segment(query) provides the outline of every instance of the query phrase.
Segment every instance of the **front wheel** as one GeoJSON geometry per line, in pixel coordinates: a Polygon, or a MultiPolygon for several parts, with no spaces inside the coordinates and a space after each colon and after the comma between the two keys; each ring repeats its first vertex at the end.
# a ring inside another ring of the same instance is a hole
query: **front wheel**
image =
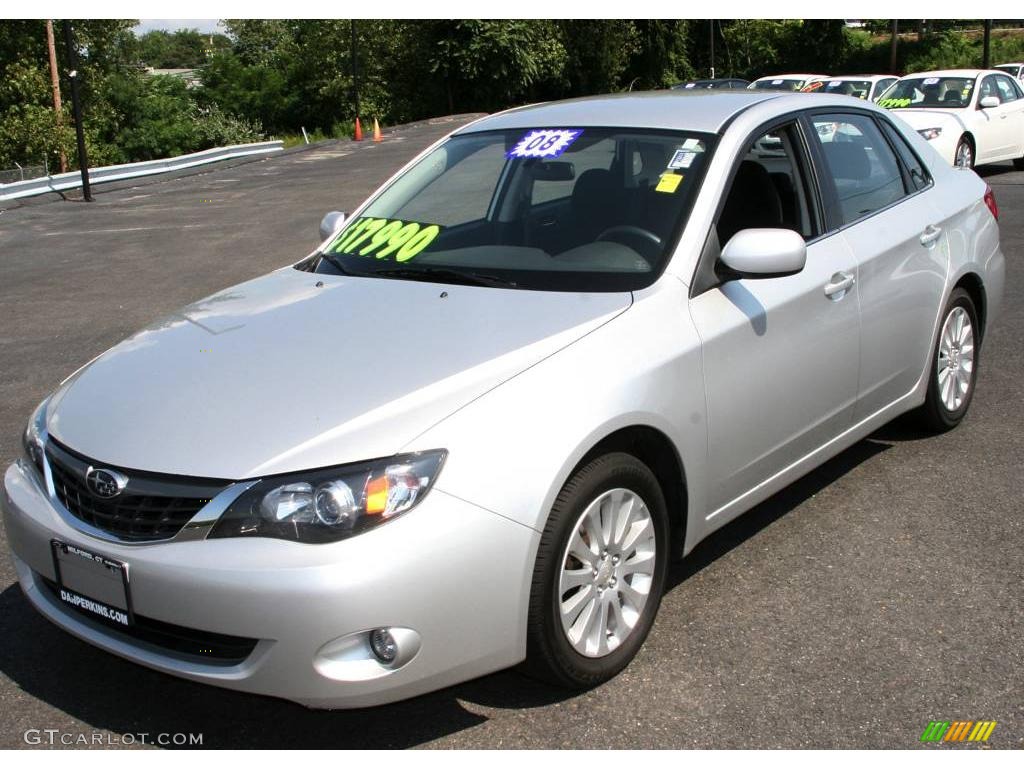
{"type": "Polygon", "coordinates": [[[954,155],[954,166],[963,169],[973,169],[974,165],[974,149],[972,144],[966,135],[961,137],[956,147],[954,155]]]}
{"type": "Polygon", "coordinates": [[[574,689],[593,687],[613,677],[633,659],[648,633],[658,609],[664,587],[668,556],[668,519],[665,499],[656,477],[646,465],[627,453],[610,453],[592,461],[572,477],[558,495],[541,538],[534,571],[529,610],[526,671],[547,681],[574,689]]]}
{"type": "Polygon", "coordinates": [[[938,432],[950,430],[959,424],[966,414],[972,398],[978,371],[978,347],[980,328],[978,324],[976,309],[970,295],[959,287],[951,295],[943,314],[943,319],[929,371],[930,380],[926,400],[920,411],[921,420],[926,428],[938,432]]]}

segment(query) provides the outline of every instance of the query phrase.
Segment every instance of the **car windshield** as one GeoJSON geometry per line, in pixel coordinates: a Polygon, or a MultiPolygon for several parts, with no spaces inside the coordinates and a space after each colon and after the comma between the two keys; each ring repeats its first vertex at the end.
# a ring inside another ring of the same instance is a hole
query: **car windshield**
{"type": "Polygon", "coordinates": [[[756,89],[792,91],[799,91],[803,86],[805,81],[797,79],[775,78],[755,81],[748,87],[756,89]]]}
{"type": "Polygon", "coordinates": [[[825,82],[820,90],[824,93],[840,95],[847,95],[863,99],[867,99],[871,89],[872,83],[870,80],[858,79],[836,79],[825,82]]]}
{"type": "Polygon", "coordinates": [[[975,83],[974,77],[934,77],[908,78],[902,79],[893,85],[878,102],[879,106],[890,109],[915,108],[963,108],[969,106],[975,83]]]}
{"type": "Polygon", "coordinates": [[[323,246],[316,270],[364,276],[547,290],[592,291],[636,290],[653,282],[662,271],[696,195],[715,140],[708,134],[650,130],[568,127],[481,132],[454,136],[424,156],[381,192],[371,203],[323,246]]]}
{"type": "Polygon", "coordinates": [[[1015,77],[1019,75],[1021,67],[1018,65],[1000,65],[994,68],[1008,73],[1015,77]]]}

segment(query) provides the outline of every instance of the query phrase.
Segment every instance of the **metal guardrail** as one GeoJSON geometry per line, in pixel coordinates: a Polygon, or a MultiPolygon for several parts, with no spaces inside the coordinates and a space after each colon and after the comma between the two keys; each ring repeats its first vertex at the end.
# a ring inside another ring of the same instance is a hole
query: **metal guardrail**
{"type": "MultiPolygon", "coordinates": [[[[234,145],[212,149],[166,159],[94,168],[89,169],[89,183],[95,184],[170,172],[238,157],[276,152],[283,150],[283,141],[277,140],[248,144],[234,145]]],[[[0,185],[0,201],[9,200],[81,187],[81,174],[77,171],[0,185]]]]}

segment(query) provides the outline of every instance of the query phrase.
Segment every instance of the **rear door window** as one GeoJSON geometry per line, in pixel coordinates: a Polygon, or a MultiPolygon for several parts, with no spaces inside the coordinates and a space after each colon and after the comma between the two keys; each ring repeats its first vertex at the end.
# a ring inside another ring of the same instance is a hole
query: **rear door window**
{"type": "Polygon", "coordinates": [[[894,152],[871,117],[857,114],[816,114],[811,117],[813,140],[819,142],[825,159],[828,175],[834,182],[840,208],[842,224],[849,224],[899,200],[906,195],[900,165],[894,152]]]}

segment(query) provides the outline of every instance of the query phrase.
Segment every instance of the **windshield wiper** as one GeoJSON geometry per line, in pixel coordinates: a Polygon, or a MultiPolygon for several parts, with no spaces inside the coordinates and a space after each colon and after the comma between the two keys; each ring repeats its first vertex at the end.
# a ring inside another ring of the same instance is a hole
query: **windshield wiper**
{"type": "Polygon", "coordinates": [[[339,259],[331,254],[321,252],[320,256],[327,261],[344,276],[364,276],[370,274],[366,272],[357,272],[345,267],[339,259]]]}
{"type": "Polygon", "coordinates": [[[519,285],[514,281],[487,274],[435,267],[420,267],[416,268],[407,267],[403,268],[391,268],[372,270],[362,274],[391,278],[471,285],[505,287],[515,288],[519,285]]]}

